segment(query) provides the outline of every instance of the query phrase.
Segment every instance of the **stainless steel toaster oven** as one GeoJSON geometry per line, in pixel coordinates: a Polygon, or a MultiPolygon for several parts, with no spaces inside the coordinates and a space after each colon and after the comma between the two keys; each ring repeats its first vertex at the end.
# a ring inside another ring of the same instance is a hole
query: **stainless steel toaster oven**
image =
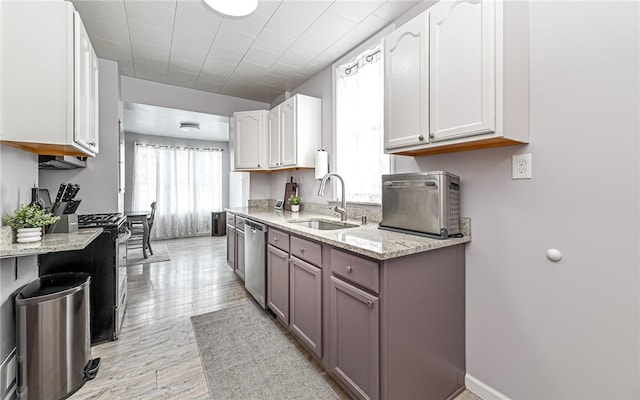
{"type": "Polygon", "coordinates": [[[379,225],[380,228],[390,230],[444,239],[460,234],[460,210],[459,206],[460,180],[458,176],[445,171],[430,171],[430,172],[382,175],[382,220],[379,225]]]}

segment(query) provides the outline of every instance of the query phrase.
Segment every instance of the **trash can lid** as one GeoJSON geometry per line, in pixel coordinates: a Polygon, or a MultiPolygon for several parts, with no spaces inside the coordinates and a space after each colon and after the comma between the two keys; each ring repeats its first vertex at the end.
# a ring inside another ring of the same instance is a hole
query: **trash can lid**
{"type": "Polygon", "coordinates": [[[88,273],[72,272],[65,272],[63,273],[59,273],[44,275],[28,284],[18,293],[17,298],[20,299],[27,299],[45,296],[57,293],[61,293],[79,287],[86,282],[90,281],[90,276],[88,273]]]}

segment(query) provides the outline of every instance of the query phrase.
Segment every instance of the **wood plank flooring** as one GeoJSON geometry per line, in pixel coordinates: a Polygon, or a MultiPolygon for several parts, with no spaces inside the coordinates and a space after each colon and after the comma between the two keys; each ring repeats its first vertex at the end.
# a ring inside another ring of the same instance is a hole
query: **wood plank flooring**
{"type": "Polygon", "coordinates": [[[189,317],[227,307],[244,299],[246,295],[243,284],[226,264],[226,237],[201,236],[197,237],[163,241],[168,245],[171,261],[133,266],[128,267],[128,303],[119,340],[92,347],[92,357],[101,357],[101,365],[97,378],[89,382],[71,398],[82,399],[210,399],[189,317]]]}
{"type": "MultiPolygon", "coordinates": [[[[128,267],[128,303],[119,339],[92,347],[92,357],[101,357],[101,365],[97,378],[86,383],[71,399],[210,399],[190,320],[191,316],[222,309],[244,301],[247,296],[243,283],[226,263],[226,237],[200,236],[166,241],[172,261],[132,266],[128,267]]],[[[276,324],[333,387],[342,399],[348,399],[347,395],[295,341],[280,324],[276,324]]],[[[480,400],[471,393],[465,391],[456,400],[480,400]]]]}

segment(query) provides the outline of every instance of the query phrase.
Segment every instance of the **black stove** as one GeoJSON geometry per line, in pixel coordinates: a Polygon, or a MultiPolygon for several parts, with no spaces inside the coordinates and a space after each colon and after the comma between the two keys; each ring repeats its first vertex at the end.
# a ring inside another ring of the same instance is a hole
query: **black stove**
{"type": "Polygon", "coordinates": [[[78,224],[79,228],[94,228],[101,227],[106,229],[115,228],[119,228],[123,225],[126,220],[126,216],[120,213],[106,213],[102,214],[92,214],[78,215],[78,224]]]}
{"type": "Polygon", "coordinates": [[[118,337],[126,305],[127,293],[127,284],[126,261],[127,243],[130,233],[125,224],[127,218],[122,213],[108,213],[104,214],[94,214],[78,215],[78,228],[103,228],[103,232],[85,248],[80,250],[44,254],[39,256],[39,275],[62,272],[85,272],[91,274],[90,293],[90,316],[91,343],[94,344],[110,340],[114,340],[118,337]]]}

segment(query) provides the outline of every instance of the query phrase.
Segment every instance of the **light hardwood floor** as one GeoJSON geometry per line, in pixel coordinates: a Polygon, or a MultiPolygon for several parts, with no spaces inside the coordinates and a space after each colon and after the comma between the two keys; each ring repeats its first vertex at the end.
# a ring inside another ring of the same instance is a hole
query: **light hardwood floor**
{"type": "MultiPolygon", "coordinates": [[[[163,241],[168,245],[171,261],[132,266],[128,267],[128,303],[119,340],[92,347],[92,357],[101,357],[101,365],[97,378],[87,383],[70,399],[210,399],[193,332],[190,317],[228,307],[246,300],[247,295],[242,282],[226,263],[226,237],[201,236],[197,237],[163,241]]],[[[315,367],[332,386],[342,399],[349,398],[316,363],[315,367]]],[[[466,390],[457,400],[480,400],[466,390]]],[[[311,357],[298,345],[297,349],[311,361],[311,357]]],[[[280,325],[276,324],[293,343],[297,344],[280,325]]]]}

